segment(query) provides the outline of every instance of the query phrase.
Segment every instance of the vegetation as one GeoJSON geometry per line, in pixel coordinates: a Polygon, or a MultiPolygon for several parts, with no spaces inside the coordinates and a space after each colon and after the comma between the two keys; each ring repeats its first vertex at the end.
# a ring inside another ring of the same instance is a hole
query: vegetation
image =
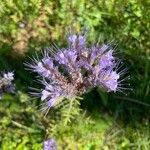
{"type": "Polygon", "coordinates": [[[55,139],[59,149],[79,149],[83,150],[112,149],[129,149],[150,150],[150,126],[149,122],[150,110],[150,36],[150,8],[150,0],[129,0],[125,1],[119,0],[101,0],[97,1],[93,0],[76,0],[72,1],[64,0],[58,0],[54,1],[46,0],[14,0],[2,0],[0,8],[0,70],[14,70],[15,76],[16,94],[6,95],[0,102],[0,149],[5,150],[10,150],[14,149],[19,150],[37,150],[42,149],[44,140],[51,137],[55,139]],[[131,77],[130,82],[133,91],[122,93],[104,93],[98,89],[94,89],[84,95],[82,100],[76,106],[80,105],[80,107],[73,107],[73,115],[67,114],[68,106],[67,102],[60,108],[51,112],[45,117],[39,110],[40,101],[32,98],[28,93],[29,91],[28,87],[35,87],[34,77],[36,76],[25,70],[23,63],[29,59],[27,57],[44,48],[51,46],[51,42],[55,42],[59,46],[66,46],[64,40],[70,26],[80,31],[84,28],[89,32],[89,43],[94,41],[104,42],[112,42],[118,45],[116,49],[119,51],[118,56],[126,62],[126,67],[129,68],[129,73],[131,77]],[[69,120],[65,120],[69,115],[69,120]]]}

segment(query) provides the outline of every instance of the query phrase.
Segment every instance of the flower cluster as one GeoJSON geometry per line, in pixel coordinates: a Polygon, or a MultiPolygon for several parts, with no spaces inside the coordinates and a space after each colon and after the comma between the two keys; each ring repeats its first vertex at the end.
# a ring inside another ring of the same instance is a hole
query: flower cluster
{"type": "Polygon", "coordinates": [[[45,141],[44,142],[44,146],[43,150],[56,150],[57,148],[56,147],[56,143],[54,139],[49,139],[45,141]]]}
{"type": "Polygon", "coordinates": [[[14,76],[13,72],[9,72],[7,73],[3,73],[0,77],[0,100],[2,98],[3,94],[3,93],[8,92],[9,93],[13,93],[15,91],[15,87],[13,83],[11,82],[14,80],[14,76]]]}
{"type": "Polygon", "coordinates": [[[119,62],[115,60],[117,60],[113,55],[114,51],[112,47],[108,44],[103,44],[102,46],[94,45],[87,47],[86,44],[86,39],[85,35],[79,35],[73,34],[75,35],[69,35],[67,39],[68,39],[68,48],[57,48],[57,51],[52,49],[45,51],[42,59],[37,59],[33,58],[31,63],[26,64],[32,71],[37,73],[43,78],[42,83],[45,87],[37,95],[41,97],[41,101],[45,102],[47,108],[55,106],[59,97],[63,97],[67,98],[73,96],[77,96],[94,87],[100,87],[108,92],[112,91],[115,92],[121,90],[121,87],[118,85],[122,82],[119,81],[121,74],[118,70],[118,66],[119,62]]]}

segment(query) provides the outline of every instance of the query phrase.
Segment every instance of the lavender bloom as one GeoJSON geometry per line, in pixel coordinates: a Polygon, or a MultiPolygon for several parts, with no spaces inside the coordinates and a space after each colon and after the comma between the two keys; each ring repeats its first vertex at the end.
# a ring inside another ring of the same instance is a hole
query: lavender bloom
{"type": "Polygon", "coordinates": [[[100,82],[103,87],[104,85],[105,90],[106,88],[109,93],[109,91],[113,91],[116,92],[118,84],[119,74],[116,73],[116,71],[107,71],[103,72],[103,76],[102,73],[100,77],[100,82]]]}
{"type": "Polygon", "coordinates": [[[61,96],[61,92],[62,94],[61,90],[62,90],[59,86],[53,85],[54,86],[48,85],[47,85],[43,91],[41,93],[41,99],[42,101],[46,101],[46,105],[48,105],[48,107],[54,106],[56,101],[57,97],[61,96]]]}
{"type": "Polygon", "coordinates": [[[113,59],[114,61],[114,57],[112,55],[113,51],[111,50],[109,50],[109,51],[103,54],[100,59],[99,65],[101,69],[108,67],[113,67],[114,66],[113,59]]]}
{"type": "Polygon", "coordinates": [[[68,41],[69,45],[70,45],[74,47],[79,46],[80,47],[84,46],[86,41],[85,36],[77,35],[72,35],[68,36],[68,41]]]}
{"type": "Polygon", "coordinates": [[[40,62],[36,65],[38,66],[35,68],[35,72],[39,73],[41,76],[48,77],[51,75],[50,71],[44,67],[42,62],[40,62]]]}
{"type": "Polygon", "coordinates": [[[56,147],[56,143],[54,139],[49,139],[45,141],[44,142],[44,146],[43,150],[56,150],[57,148],[56,147]]]}
{"type": "Polygon", "coordinates": [[[71,50],[66,50],[58,52],[55,56],[55,58],[60,64],[67,65],[73,65],[75,63],[77,56],[77,52],[73,50],[69,51],[71,50]]]}
{"type": "Polygon", "coordinates": [[[33,59],[32,64],[27,64],[28,67],[44,79],[41,83],[45,86],[40,92],[41,101],[45,102],[46,108],[54,107],[60,97],[68,98],[73,96],[77,96],[83,93],[89,89],[95,87],[100,87],[109,92],[114,91],[112,92],[121,91],[121,83],[123,80],[119,81],[124,71],[118,71],[119,64],[116,59],[113,55],[114,50],[108,45],[104,44],[101,46],[96,46],[86,47],[86,40],[85,36],[77,35],[69,35],[68,38],[68,48],[59,49],[55,53],[53,50],[45,52],[43,58],[40,60],[33,59]],[[51,57],[51,51],[54,54],[51,57]]]}
{"type": "Polygon", "coordinates": [[[9,72],[7,73],[3,73],[0,77],[0,100],[5,92],[10,93],[14,93],[15,89],[15,87],[13,83],[12,82],[14,79],[14,73],[13,72],[9,72]]]}

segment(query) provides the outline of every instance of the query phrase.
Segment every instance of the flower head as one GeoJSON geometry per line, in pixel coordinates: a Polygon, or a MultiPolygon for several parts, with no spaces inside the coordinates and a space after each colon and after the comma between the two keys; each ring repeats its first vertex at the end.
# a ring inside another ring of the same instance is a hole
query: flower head
{"type": "Polygon", "coordinates": [[[44,142],[44,146],[43,150],[56,150],[56,143],[54,139],[49,139],[45,141],[44,142]]]}
{"type": "Polygon", "coordinates": [[[13,72],[9,72],[7,73],[3,73],[0,77],[0,99],[1,99],[4,93],[13,93],[15,91],[15,87],[13,83],[12,82],[14,79],[14,73],[13,72]]]}
{"type": "Polygon", "coordinates": [[[73,35],[69,35],[67,41],[68,39],[68,47],[59,49],[55,53],[53,50],[53,55],[51,55],[50,51],[46,51],[45,54],[41,60],[35,60],[34,58],[32,64],[27,64],[27,66],[43,78],[42,85],[43,83],[44,87],[40,93],[41,101],[45,102],[47,107],[54,107],[59,97],[64,97],[66,98],[82,94],[89,89],[95,87],[100,87],[109,92],[113,91],[114,92],[121,90],[120,85],[121,82],[119,81],[122,73],[120,74],[118,70],[119,63],[116,59],[113,54],[114,50],[111,46],[107,44],[103,44],[102,46],[94,46],[86,47],[86,37],[81,35],[73,35]]]}
{"type": "Polygon", "coordinates": [[[84,46],[86,41],[85,36],[79,35],[74,35],[76,34],[72,35],[69,35],[68,37],[68,41],[69,45],[73,46],[73,47],[77,46],[80,47],[84,46]]]}

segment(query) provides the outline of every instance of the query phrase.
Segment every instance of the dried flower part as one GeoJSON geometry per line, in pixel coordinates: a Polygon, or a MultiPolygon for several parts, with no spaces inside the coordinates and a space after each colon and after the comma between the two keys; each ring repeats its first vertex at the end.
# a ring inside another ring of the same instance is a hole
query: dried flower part
{"type": "Polygon", "coordinates": [[[14,79],[14,73],[13,72],[9,72],[7,73],[3,73],[0,77],[0,100],[5,92],[10,93],[14,93],[15,89],[15,87],[13,83],[12,82],[14,79]]]}
{"type": "Polygon", "coordinates": [[[56,143],[54,139],[49,139],[45,141],[44,142],[44,146],[43,150],[56,150],[56,143]]]}
{"type": "MultiPolygon", "coordinates": [[[[59,97],[64,97],[66,98],[82,94],[89,89],[95,87],[100,87],[109,92],[114,91],[112,92],[121,91],[122,87],[120,85],[123,80],[119,81],[121,77],[125,70],[119,72],[118,68],[120,61],[116,61],[117,59],[113,56],[114,50],[112,47],[107,44],[103,44],[102,46],[96,46],[86,47],[86,39],[85,35],[68,35],[68,48],[59,49],[55,52],[52,48],[48,51],[45,51],[43,58],[41,60],[37,60],[34,58],[32,64],[26,64],[28,67],[39,75],[45,79],[42,82],[44,89],[40,93],[41,100],[45,103],[48,108],[55,106],[56,102],[59,97]]],[[[39,95],[39,93],[36,94],[39,95]]]]}

